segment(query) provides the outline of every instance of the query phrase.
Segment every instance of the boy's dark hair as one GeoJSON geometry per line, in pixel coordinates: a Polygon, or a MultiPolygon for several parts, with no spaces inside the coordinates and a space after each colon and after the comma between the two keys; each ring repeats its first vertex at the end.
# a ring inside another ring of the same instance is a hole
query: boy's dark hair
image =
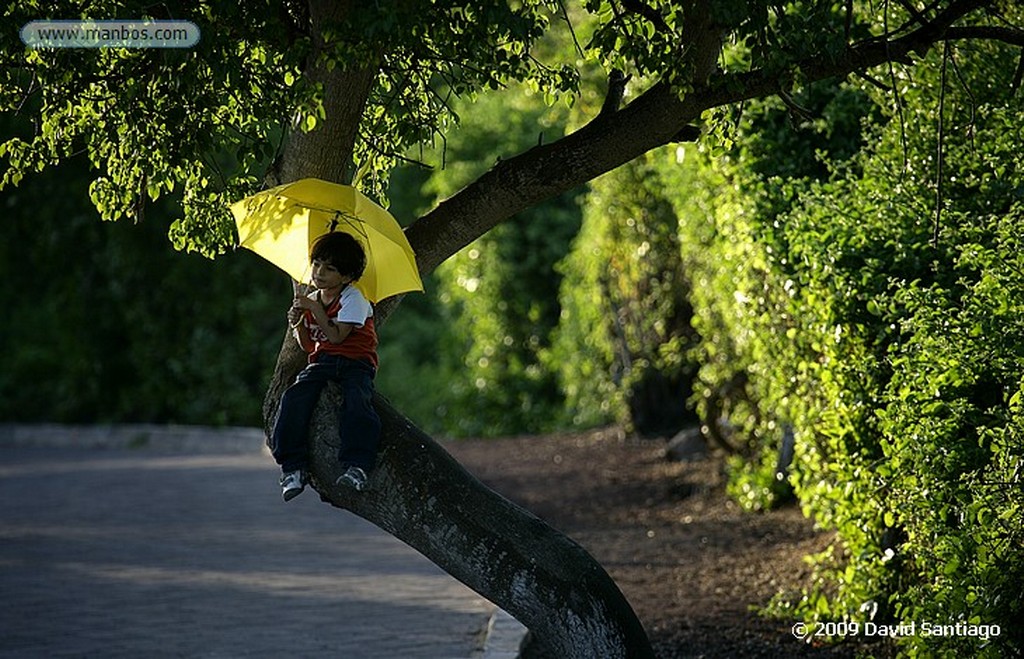
{"type": "Polygon", "coordinates": [[[351,235],[341,232],[331,232],[320,237],[313,244],[310,251],[310,260],[317,260],[328,263],[338,270],[341,274],[357,280],[362,276],[366,266],[366,256],[361,244],[351,235]]]}

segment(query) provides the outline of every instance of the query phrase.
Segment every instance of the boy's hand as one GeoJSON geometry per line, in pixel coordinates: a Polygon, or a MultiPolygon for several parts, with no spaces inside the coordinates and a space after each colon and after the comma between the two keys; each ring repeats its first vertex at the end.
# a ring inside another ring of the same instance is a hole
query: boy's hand
{"type": "Polygon", "coordinates": [[[304,295],[299,295],[294,298],[293,302],[292,309],[306,310],[313,311],[320,306],[318,302],[309,298],[304,295]]]}
{"type": "Polygon", "coordinates": [[[296,294],[287,315],[290,325],[295,326],[301,321],[305,310],[313,311],[315,307],[319,306],[315,301],[310,299],[306,295],[301,293],[296,289],[296,294]]]}

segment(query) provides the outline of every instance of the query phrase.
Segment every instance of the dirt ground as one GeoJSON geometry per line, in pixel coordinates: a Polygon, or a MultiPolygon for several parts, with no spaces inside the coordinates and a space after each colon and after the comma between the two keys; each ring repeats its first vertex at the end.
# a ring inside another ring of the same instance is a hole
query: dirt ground
{"type": "Polygon", "coordinates": [[[673,462],[666,459],[665,441],[629,438],[618,429],[604,429],[587,433],[449,442],[447,449],[483,482],[541,517],[585,547],[611,574],[644,624],[659,658],[818,657],[890,656],[890,649],[877,645],[816,646],[795,640],[791,633],[792,621],[766,620],[754,612],[780,590],[794,591],[806,582],[810,569],[801,558],[826,547],[832,536],[816,531],[795,505],[765,514],[745,513],[725,495],[721,460],[710,455],[691,462],[673,462]]]}

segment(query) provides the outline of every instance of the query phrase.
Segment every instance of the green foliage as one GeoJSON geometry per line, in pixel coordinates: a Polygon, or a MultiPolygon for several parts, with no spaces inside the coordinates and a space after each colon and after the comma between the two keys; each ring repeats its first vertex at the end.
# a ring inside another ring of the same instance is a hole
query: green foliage
{"type": "Polygon", "coordinates": [[[442,434],[449,432],[452,425],[448,417],[448,406],[452,398],[453,382],[465,380],[465,375],[447,354],[445,347],[454,340],[445,310],[438,301],[438,275],[432,274],[423,280],[427,293],[407,296],[399,307],[379,329],[380,337],[379,351],[380,365],[375,382],[376,389],[427,433],[442,434]]]}
{"type": "MultiPolygon", "coordinates": [[[[777,499],[771,484],[782,425],[791,424],[796,432],[796,455],[788,478],[803,508],[824,528],[837,530],[837,543],[817,557],[814,580],[802,595],[781,596],[773,609],[810,620],[999,624],[1003,633],[985,643],[976,637],[919,635],[900,640],[910,656],[1007,656],[1024,648],[1019,629],[1022,525],[1021,383],[1024,376],[1024,267],[1019,256],[1024,232],[1024,166],[1020,153],[1024,107],[1009,91],[1013,69],[990,64],[1013,59],[995,45],[953,49],[955,73],[941,86],[941,51],[909,81],[900,74],[901,113],[864,125],[874,144],[848,160],[860,133],[853,118],[876,116],[864,109],[863,94],[879,94],[872,87],[839,95],[822,114],[851,117],[846,130],[827,135],[812,123],[786,138],[774,132],[782,108],[755,103],[733,131],[736,146],[721,160],[700,159],[672,169],[675,206],[683,218],[681,246],[694,289],[695,324],[701,336],[701,410],[724,415],[743,451],[734,464],[731,491],[750,509],[771,506],[777,499]],[[830,169],[791,157],[800,140],[821,150],[830,169]],[[944,129],[941,195],[936,185],[939,121],[944,129]]],[[[892,100],[878,95],[883,108],[892,100]]]]}
{"type": "MultiPolygon", "coordinates": [[[[568,119],[514,103],[526,96],[482,96],[461,137],[449,133],[463,99],[520,82],[546,103],[579,85],[577,69],[620,67],[638,87],[664,81],[685,96],[699,67],[756,74],[730,83],[761,79],[782,98],[706,112],[702,148],[679,147],[625,168],[596,186],[574,255],[564,265],[565,289],[550,272],[581,223],[571,194],[505,223],[446,264],[434,281],[445,307],[416,307],[404,322],[409,336],[444,336],[442,353],[391,381],[397,395],[420,398],[421,412],[462,434],[543,431],[561,419],[555,364],[578,423],[621,417],[648,374],[684,375],[693,358],[701,363],[695,401],[706,421],[738,448],[729,489],[750,510],[774,506],[785,491],[775,478],[777,448],[786,426],[795,429],[796,449],[787,484],[822,527],[837,531],[837,542],[817,559],[814,581],[802,596],[780,598],[778,607],[810,620],[863,619],[1000,624],[1004,633],[985,645],[970,637],[913,637],[902,642],[910,655],[1021,653],[1022,433],[1024,389],[1021,238],[1024,218],[1021,95],[1013,96],[1015,51],[980,43],[917,54],[926,61],[913,75],[896,64],[872,74],[873,85],[804,86],[796,62],[827,63],[843,53],[848,39],[908,33],[922,19],[900,4],[726,0],[705,17],[667,0],[584,2],[580,49],[543,49],[543,36],[577,13],[556,2],[362,3],[349,20],[312,34],[301,3],[193,3],[7,3],[4,24],[16,27],[47,13],[64,17],[172,17],[199,24],[204,36],[194,50],[27,50],[11,38],[0,45],[0,112],[32,117],[0,145],[5,204],[52,208],[63,217],[8,220],[2,343],[18,346],[0,377],[0,398],[12,418],[182,420],[248,420],[269,368],[224,349],[226,341],[270,358],[280,325],[252,261],[222,279],[204,266],[182,271],[141,232],[107,243],[87,214],[11,190],[22,180],[82,152],[92,169],[91,201],[103,219],[141,218],[144,206],[180,197],[181,217],[168,228],[177,248],[217,254],[234,242],[226,204],[258,188],[289,133],[321,129],[329,115],[322,87],[305,74],[310,61],[332,68],[375,66],[376,76],[355,149],[353,168],[368,171],[361,184],[380,197],[395,159],[428,140],[451,166],[430,180],[432,193],[444,197],[482,172],[497,157],[535,145],[537,124],[560,136],[568,119]],[[410,380],[465,372],[451,403],[415,390],[410,380]],[[723,38],[724,50],[699,63],[693,35],[723,38]],[[62,266],[42,271],[41,295],[24,296],[25,280],[41,263],[62,266]],[[701,343],[687,356],[686,291],[701,343]],[[564,307],[559,342],[548,349],[564,307]]],[[[1022,23],[1018,5],[1000,1],[992,11],[1001,26],[1022,23]]],[[[925,20],[951,5],[939,1],[922,10],[925,20]]],[[[405,341],[413,353],[426,354],[430,344],[405,341]]]]}
{"type": "Polygon", "coordinates": [[[772,506],[789,492],[775,481],[775,466],[784,427],[805,414],[804,406],[817,398],[821,387],[814,381],[821,341],[815,333],[833,331],[836,323],[792,308],[801,291],[801,274],[792,254],[791,237],[782,215],[806,193],[810,182],[828,174],[829,163],[841,163],[860,143],[860,119],[870,110],[867,98],[851,89],[829,89],[830,85],[817,85],[801,91],[794,99],[814,115],[840,117],[843,121],[795,123],[780,100],[751,101],[726,129],[736,145],[716,159],[712,148],[677,147],[675,161],[663,173],[680,221],[683,267],[694,284],[691,298],[695,313],[693,325],[702,339],[693,356],[701,365],[696,395],[697,408],[712,433],[735,445],[743,459],[735,460],[736,473],[729,490],[751,510],[772,506]],[[783,376],[787,388],[766,404],[765,385],[783,376]]]}
{"type": "MultiPolygon", "coordinates": [[[[459,435],[488,435],[551,430],[562,420],[562,398],[553,372],[541,362],[560,314],[557,296],[560,277],[552,270],[580,226],[579,210],[572,194],[567,194],[522,213],[471,244],[438,269],[438,298],[450,337],[441,344],[441,362],[456,376],[450,380],[450,389],[437,406],[448,433],[459,435]]],[[[565,108],[545,106],[536,95],[521,89],[482,95],[463,114],[459,130],[450,134],[446,144],[447,167],[432,174],[426,188],[444,198],[480,174],[496,158],[524,150],[537,140],[536,130],[541,129],[550,140],[563,135],[566,118],[565,108]]]]}
{"type": "MultiPolygon", "coordinates": [[[[304,74],[318,42],[325,44],[315,61],[331,69],[376,66],[377,76],[358,133],[353,165],[363,175],[362,186],[380,198],[398,154],[445,135],[455,120],[455,100],[526,79],[538,100],[550,101],[578,84],[574,64],[544,63],[553,48],[537,44],[561,10],[557,2],[493,3],[492,2],[363,4],[340,25],[326,25],[314,35],[302,3],[174,3],[155,6],[129,2],[94,3],[84,10],[73,4],[8,3],[3,14],[7,25],[20,26],[47,13],[67,18],[151,17],[193,21],[203,33],[198,46],[188,50],[27,50],[15,41],[5,41],[0,54],[0,112],[21,112],[36,119],[0,145],[2,187],[17,184],[22,178],[84,151],[95,172],[90,198],[104,219],[142,219],[145,206],[157,204],[169,194],[180,203],[181,216],[168,228],[174,247],[210,255],[223,252],[235,242],[227,204],[259,188],[290,133],[320,129],[327,117],[322,86],[304,74]]],[[[513,377],[535,380],[509,402],[528,410],[534,398],[558,400],[551,375],[538,374],[533,354],[546,343],[547,328],[558,315],[549,308],[558,286],[545,282],[556,255],[539,258],[549,300],[526,312],[541,318],[531,333],[514,339],[517,353],[507,357],[513,377]]],[[[418,378],[390,376],[385,365],[382,388],[411,405],[410,414],[428,423],[457,418],[445,412],[434,386],[426,397],[412,385],[418,378]]],[[[395,327],[383,335],[448,337],[437,329],[439,310],[412,300],[394,317],[395,327]]],[[[397,361],[405,367],[415,364],[422,382],[451,377],[461,360],[450,355],[397,361]]],[[[569,198],[538,212],[558,225],[551,234],[564,244],[578,218],[569,198]]],[[[515,153],[535,141],[537,113],[526,113],[513,140],[494,153],[515,153]]],[[[423,356],[422,345],[404,341],[383,349],[386,363],[405,348],[423,356]]],[[[521,249],[532,259],[543,232],[530,228],[521,249]]],[[[499,288],[522,298],[521,287],[532,284],[528,275],[499,288]]],[[[518,415],[549,424],[554,413],[534,410],[518,415]]],[[[491,133],[498,133],[509,122],[495,109],[491,133]]],[[[507,318],[524,310],[522,303],[505,311],[507,318]]],[[[555,126],[550,138],[561,136],[562,127],[555,126]]],[[[497,411],[506,428],[513,422],[497,411]]],[[[520,324],[506,320],[518,333],[520,324]]],[[[513,252],[500,258],[520,258],[513,252]]]]}
{"type": "Polygon", "coordinates": [[[0,372],[0,418],[14,422],[134,422],[260,425],[263,394],[284,330],[284,315],[291,288],[277,270],[246,251],[231,255],[215,263],[197,256],[176,254],[166,239],[168,210],[157,204],[148,223],[141,225],[99,223],[89,201],[87,163],[78,158],[58,172],[46,172],[2,196],[5,238],[0,245],[0,297],[5,311],[0,321],[0,341],[5,347],[5,366],[0,372]]]}
{"type": "MultiPolygon", "coordinates": [[[[176,19],[194,21],[208,35],[221,30],[224,38],[202,38],[194,49],[68,49],[32,50],[7,45],[0,54],[0,88],[4,89],[0,111],[28,110],[40,117],[33,132],[0,145],[8,164],[0,186],[18,182],[25,174],[55,164],[75,151],[85,151],[96,174],[89,191],[102,219],[141,218],[145,204],[171,193],[181,194],[183,217],[170,228],[176,246],[210,254],[222,251],[234,241],[224,206],[255,188],[279,141],[280,127],[295,107],[315,105],[315,90],[284,84],[285,71],[295,71],[305,52],[304,41],[286,48],[289,38],[273,3],[152,5],[129,3],[80,9],[73,3],[47,6],[47,13],[67,18],[153,17],[152,10],[170,12],[176,19]]],[[[45,14],[28,3],[8,3],[4,18],[7,25],[22,25],[45,14]]]]}
{"type": "MultiPolygon", "coordinates": [[[[322,87],[301,73],[314,48],[301,5],[272,2],[233,3],[208,1],[192,3],[105,2],[80,8],[77,3],[49,3],[44,11],[35,3],[7,3],[3,23],[18,27],[47,14],[68,18],[173,18],[195,22],[203,36],[192,49],[69,49],[29,50],[10,38],[0,52],[0,112],[27,111],[39,118],[32,130],[0,144],[0,158],[6,160],[0,186],[16,185],[26,174],[44,169],[79,151],[85,151],[96,174],[89,191],[102,219],[140,218],[145,204],[170,193],[180,194],[182,217],[171,226],[170,235],[176,247],[214,255],[233,245],[233,231],[226,205],[257,190],[289,131],[315,129],[326,116],[322,87]]],[[[375,66],[380,70],[364,116],[354,156],[355,164],[369,173],[363,184],[379,197],[397,157],[409,147],[443,133],[452,121],[451,98],[527,78],[550,95],[574,88],[578,81],[571,66],[547,66],[531,55],[531,46],[547,29],[552,9],[548,3],[445,3],[365,3],[342,25],[324,25],[321,63],[332,68],[375,66]]]]}
{"type": "MultiPolygon", "coordinates": [[[[726,74],[756,71],[777,79],[783,90],[800,83],[799,64],[833,62],[853,39],[906,31],[899,26],[917,21],[897,2],[880,11],[873,4],[806,1],[781,4],[758,0],[734,0],[689,5],[661,0],[627,3],[593,0],[571,5],[553,0],[359,3],[337,24],[316,24],[304,3],[263,0],[241,3],[216,1],[147,3],[136,0],[110,0],[85,4],[65,1],[8,3],[4,6],[3,23],[14,29],[42,16],[190,20],[203,34],[195,47],[187,49],[26,49],[13,37],[0,45],[0,113],[29,113],[35,120],[31,131],[0,143],[0,190],[77,152],[85,152],[95,170],[90,197],[104,219],[140,218],[146,204],[167,195],[181,195],[181,216],[169,230],[176,248],[214,255],[231,247],[233,231],[225,206],[260,188],[290,133],[321,130],[328,118],[323,83],[308,74],[313,66],[335,71],[373,70],[376,74],[358,130],[350,171],[360,173],[360,186],[383,200],[390,172],[411,147],[442,141],[455,120],[454,100],[523,82],[550,103],[560,97],[571,104],[580,90],[581,71],[617,68],[633,77],[635,87],[666,81],[682,96],[692,89],[694,71],[717,66],[726,74]],[[690,42],[707,38],[706,49],[690,42]]],[[[925,14],[942,11],[945,3],[935,3],[925,14]]]]}
{"type": "Polygon", "coordinates": [[[552,97],[577,89],[579,75],[571,64],[546,64],[536,56],[535,45],[547,32],[558,3],[535,0],[511,4],[476,0],[458,3],[448,2],[426,3],[410,2],[360,6],[334,36],[340,46],[334,57],[340,63],[347,61],[347,48],[377,49],[386,44],[379,54],[379,77],[361,127],[361,139],[356,148],[355,161],[372,172],[368,183],[382,193],[397,156],[413,146],[444,139],[457,122],[457,98],[473,99],[481,91],[502,89],[514,82],[529,81],[533,88],[552,97]]]}
{"type": "MultiPolygon", "coordinates": [[[[597,23],[587,44],[588,52],[608,68],[618,68],[670,82],[682,93],[689,91],[693,65],[686,47],[699,31],[706,30],[721,33],[727,50],[719,63],[727,72],[742,72],[757,68],[777,74],[787,72],[797,61],[818,58],[835,59],[846,45],[846,7],[840,3],[811,0],[784,4],[743,0],[731,0],[689,5],[667,0],[647,0],[642,3],[619,3],[606,0],[587,0],[583,6],[596,17],[597,23]],[[812,34],[818,38],[807,39],[812,34]]],[[[851,36],[863,35],[867,30],[857,20],[851,31],[851,36]]]]}
{"type": "Polygon", "coordinates": [[[690,326],[689,287],[680,256],[675,213],[663,197],[662,184],[652,158],[647,155],[595,181],[586,199],[583,226],[570,254],[559,267],[565,274],[561,292],[562,312],[557,341],[547,361],[558,372],[574,425],[591,425],[612,421],[624,423],[646,434],[672,433],[687,420],[686,405],[695,368],[687,356],[695,337],[690,326]]]}

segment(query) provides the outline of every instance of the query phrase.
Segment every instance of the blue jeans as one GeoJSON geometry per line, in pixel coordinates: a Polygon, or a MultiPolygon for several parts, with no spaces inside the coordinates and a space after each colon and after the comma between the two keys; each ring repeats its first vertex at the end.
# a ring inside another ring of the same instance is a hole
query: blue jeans
{"type": "Polygon", "coordinates": [[[340,449],[338,458],[344,467],[357,466],[369,472],[375,466],[381,423],[372,403],[374,368],[369,362],[323,353],[318,356],[317,361],[306,366],[282,396],[280,413],[273,431],[271,449],[273,456],[284,472],[308,469],[309,448],[308,444],[310,420],[321,393],[329,381],[337,382],[341,387],[344,399],[339,420],[340,449]]]}

